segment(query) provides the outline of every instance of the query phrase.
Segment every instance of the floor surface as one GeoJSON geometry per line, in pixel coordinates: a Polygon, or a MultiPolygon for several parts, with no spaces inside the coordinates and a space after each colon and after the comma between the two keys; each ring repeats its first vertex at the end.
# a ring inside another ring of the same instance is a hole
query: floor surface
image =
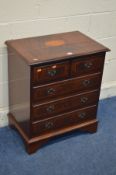
{"type": "Polygon", "coordinates": [[[0,131],[0,175],[116,175],[116,97],[115,97],[100,101],[98,114],[99,122],[98,132],[94,134],[74,132],[63,136],[58,138],[51,141],[46,145],[34,154],[28,155],[25,151],[24,146],[22,140],[16,131],[13,130],[8,127],[1,128],[0,131]]]}

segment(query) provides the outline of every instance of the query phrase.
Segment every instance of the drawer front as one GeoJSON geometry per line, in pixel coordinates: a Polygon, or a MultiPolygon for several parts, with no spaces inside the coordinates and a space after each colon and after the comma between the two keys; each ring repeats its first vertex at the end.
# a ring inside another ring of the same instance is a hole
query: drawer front
{"type": "Polygon", "coordinates": [[[99,98],[99,91],[95,90],[90,92],[77,95],[65,98],[59,100],[44,104],[37,106],[35,105],[32,109],[32,119],[33,121],[38,120],[40,120],[52,117],[59,114],[67,112],[78,109],[79,108],[85,107],[87,106],[96,104],[99,98]]]}
{"type": "Polygon", "coordinates": [[[47,101],[56,98],[65,96],[69,94],[73,94],[77,92],[85,91],[99,88],[101,81],[101,74],[99,73],[97,74],[96,74],[80,78],[75,78],[63,81],[56,83],[51,84],[49,85],[37,87],[34,87],[32,91],[33,97],[33,103],[41,103],[43,101],[47,101]]]}
{"type": "Polygon", "coordinates": [[[79,76],[89,74],[100,72],[102,72],[103,67],[104,63],[104,60],[105,56],[103,55],[97,55],[99,56],[94,55],[90,56],[92,55],[88,56],[87,56],[81,60],[80,61],[76,60],[72,61],[71,71],[71,75],[74,76],[79,76]]]}
{"type": "Polygon", "coordinates": [[[36,84],[36,83],[38,84],[42,84],[53,81],[60,80],[67,78],[68,78],[69,74],[69,62],[67,61],[63,63],[53,64],[48,66],[44,66],[32,67],[32,82],[36,84]]]}
{"type": "Polygon", "coordinates": [[[91,106],[93,107],[84,108],[80,110],[75,111],[62,115],[56,117],[51,119],[46,120],[39,122],[33,123],[32,126],[32,133],[35,134],[42,134],[46,133],[60,129],[70,126],[77,125],[81,123],[85,122],[89,120],[94,119],[96,118],[96,114],[97,108],[96,106],[91,106]]]}

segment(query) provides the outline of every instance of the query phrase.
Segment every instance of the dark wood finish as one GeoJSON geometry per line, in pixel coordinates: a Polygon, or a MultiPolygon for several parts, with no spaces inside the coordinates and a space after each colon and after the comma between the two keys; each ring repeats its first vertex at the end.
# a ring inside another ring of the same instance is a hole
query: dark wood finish
{"type": "Polygon", "coordinates": [[[77,32],[71,32],[46,36],[37,37],[7,41],[6,42],[8,49],[8,58],[9,80],[9,105],[10,113],[8,114],[9,120],[9,125],[13,128],[17,129],[24,141],[26,149],[29,154],[33,153],[51,138],[71,131],[78,130],[86,131],[93,133],[97,131],[97,126],[98,122],[96,118],[97,109],[99,98],[105,54],[109,49],[88,37],[81,33],[76,31],[77,32]]]}
{"type": "Polygon", "coordinates": [[[27,143],[25,142],[26,149],[29,155],[30,154],[31,154],[35,152],[45,144],[49,141],[49,139],[45,139],[45,140],[35,142],[29,143],[27,143]]]}
{"type": "Polygon", "coordinates": [[[96,91],[91,91],[89,92],[76,95],[72,96],[69,96],[65,98],[51,102],[51,101],[48,103],[42,104],[38,106],[38,105],[33,106],[33,112],[32,117],[33,115],[33,120],[41,120],[43,119],[52,117],[62,113],[68,112],[79,108],[83,108],[85,105],[85,107],[93,104],[97,104],[99,97],[99,91],[95,90],[96,91]]]}
{"type": "Polygon", "coordinates": [[[32,126],[32,133],[35,134],[41,134],[50,132],[54,132],[56,130],[61,129],[65,127],[79,124],[85,122],[89,120],[94,119],[96,118],[96,114],[97,108],[96,106],[91,106],[93,107],[88,107],[80,110],[72,111],[68,113],[54,117],[51,119],[43,120],[38,122],[38,121],[33,123],[32,126]]]}
{"type": "Polygon", "coordinates": [[[48,101],[54,99],[64,97],[68,95],[69,95],[82,92],[87,91],[94,89],[98,89],[100,85],[101,81],[102,74],[101,73],[98,73],[94,74],[90,74],[92,75],[76,78],[70,79],[63,81],[58,82],[56,83],[52,83],[45,85],[39,86],[35,86],[32,88],[33,100],[32,99],[33,104],[38,103],[38,104],[42,102],[48,101]]]}
{"type": "Polygon", "coordinates": [[[80,128],[80,132],[81,131],[87,132],[86,131],[90,133],[94,133],[98,131],[97,130],[98,122],[95,122],[95,123],[88,125],[87,125],[84,127],[80,128]]]}
{"type": "Polygon", "coordinates": [[[9,85],[9,107],[10,113],[11,113],[15,116],[16,116],[17,121],[20,122],[28,120],[30,120],[30,68],[25,62],[22,58],[21,60],[19,54],[16,53],[12,48],[8,47],[8,67],[9,85]]]}
{"type": "Polygon", "coordinates": [[[64,62],[66,63],[58,63],[47,66],[40,66],[32,67],[32,83],[37,84],[44,84],[48,82],[59,80],[65,79],[69,77],[69,62],[64,62]]]}
{"type": "Polygon", "coordinates": [[[104,59],[102,58],[105,58],[105,53],[101,53],[99,54],[90,55],[85,57],[83,58],[85,59],[81,59],[79,62],[79,60],[75,60],[72,62],[71,73],[72,76],[79,76],[91,74],[101,71],[102,71],[104,63],[104,59]]]}
{"type": "Polygon", "coordinates": [[[73,31],[75,32],[70,32],[58,34],[43,36],[28,38],[21,39],[8,41],[5,43],[10,47],[12,47],[15,51],[19,53],[22,59],[23,59],[28,63],[26,64],[32,65],[40,63],[48,63],[51,61],[57,61],[64,60],[80,56],[94,54],[92,53],[97,53],[109,51],[109,49],[87,36],[78,31],[73,31]],[[55,43],[51,45],[47,43],[49,42],[53,42],[55,43]],[[60,44],[58,44],[56,46],[56,42],[60,44]],[[61,43],[62,41],[62,45],[61,43]]]}
{"type": "Polygon", "coordinates": [[[26,149],[29,154],[31,154],[37,151],[38,147],[39,148],[45,143],[52,138],[72,131],[79,130],[87,132],[94,133],[97,131],[97,127],[98,121],[95,119],[85,122],[80,124],[67,127],[56,131],[47,133],[42,135],[35,136],[32,138],[30,138],[28,134],[26,134],[25,130],[22,129],[16,120],[14,116],[12,116],[9,112],[8,116],[10,120],[10,124],[14,127],[12,128],[16,128],[22,137],[24,141],[26,149]]]}

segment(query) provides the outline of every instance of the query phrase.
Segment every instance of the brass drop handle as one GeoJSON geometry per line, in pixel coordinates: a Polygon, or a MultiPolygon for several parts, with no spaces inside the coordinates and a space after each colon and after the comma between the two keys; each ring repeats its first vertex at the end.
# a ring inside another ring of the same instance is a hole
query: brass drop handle
{"type": "Polygon", "coordinates": [[[88,69],[92,67],[93,65],[93,63],[91,62],[87,62],[89,63],[85,63],[84,66],[84,67],[88,69]]]}
{"type": "Polygon", "coordinates": [[[46,108],[46,110],[48,113],[52,113],[54,110],[54,105],[50,105],[50,106],[46,108]]]}
{"type": "Polygon", "coordinates": [[[82,82],[84,86],[88,86],[90,84],[90,80],[83,80],[83,82],[82,82]]]}
{"type": "Polygon", "coordinates": [[[54,124],[52,123],[54,122],[49,122],[51,121],[45,123],[45,128],[50,129],[52,128],[54,124]]]}
{"type": "Polygon", "coordinates": [[[79,118],[83,119],[84,118],[86,117],[86,113],[84,112],[83,112],[79,114],[79,118]]]}
{"type": "Polygon", "coordinates": [[[52,77],[56,75],[57,74],[57,70],[55,69],[51,70],[48,70],[48,75],[52,77]]]}
{"type": "Polygon", "coordinates": [[[85,103],[89,100],[88,99],[87,97],[81,97],[81,103],[85,103]]]}
{"type": "Polygon", "coordinates": [[[54,94],[56,91],[54,88],[51,88],[47,90],[47,94],[50,95],[54,94]]]}

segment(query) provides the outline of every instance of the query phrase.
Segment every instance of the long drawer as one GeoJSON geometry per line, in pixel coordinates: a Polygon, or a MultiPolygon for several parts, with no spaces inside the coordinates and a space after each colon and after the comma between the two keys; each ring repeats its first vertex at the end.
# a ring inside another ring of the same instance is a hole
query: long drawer
{"type": "Polygon", "coordinates": [[[67,112],[78,109],[79,108],[85,107],[91,105],[96,104],[99,98],[99,90],[93,90],[95,91],[91,91],[84,93],[82,93],[77,95],[71,96],[61,99],[47,103],[42,104],[38,105],[34,105],[32,108],[32,119],[33,121],[40,120],[41,120],[52,117],[59,114],[67,112]]]}
{"type": "Polygon", "coordinates": [[[97,73],[95,74],[91,74],[93,75],[86,76],[79,78],[75,78],[67,80],[61,81],[62,82],[53,83],[51,84],[38,87],[33,87],[32,92],[32,102],[35,103],[41,103],[43,101],[48,101],[52,99],[54,99],[60,97],[65,97],[66,95],[70,95],[76,93],[80,93],[82,91],[86,91],[94,89],[96,89],[100,86],[101,80],[101,73],[97,73]]]}
{"type": "Polygon", "coordinates": [[[32,133],[35,134],[41,134],[39,135],[46,133],[54,131],[60,129],[68,127],[68,126],[77,125],[81,123],[85,122],[89,120],[95,119],[96,118],[96,114],[97,108],[94,104],[94,106],[92,106],[78,110],[63,114],[64,115],[57,116],[51,119],[45,120],[40,122],[36,122],[32,124],[32,133]]]}

